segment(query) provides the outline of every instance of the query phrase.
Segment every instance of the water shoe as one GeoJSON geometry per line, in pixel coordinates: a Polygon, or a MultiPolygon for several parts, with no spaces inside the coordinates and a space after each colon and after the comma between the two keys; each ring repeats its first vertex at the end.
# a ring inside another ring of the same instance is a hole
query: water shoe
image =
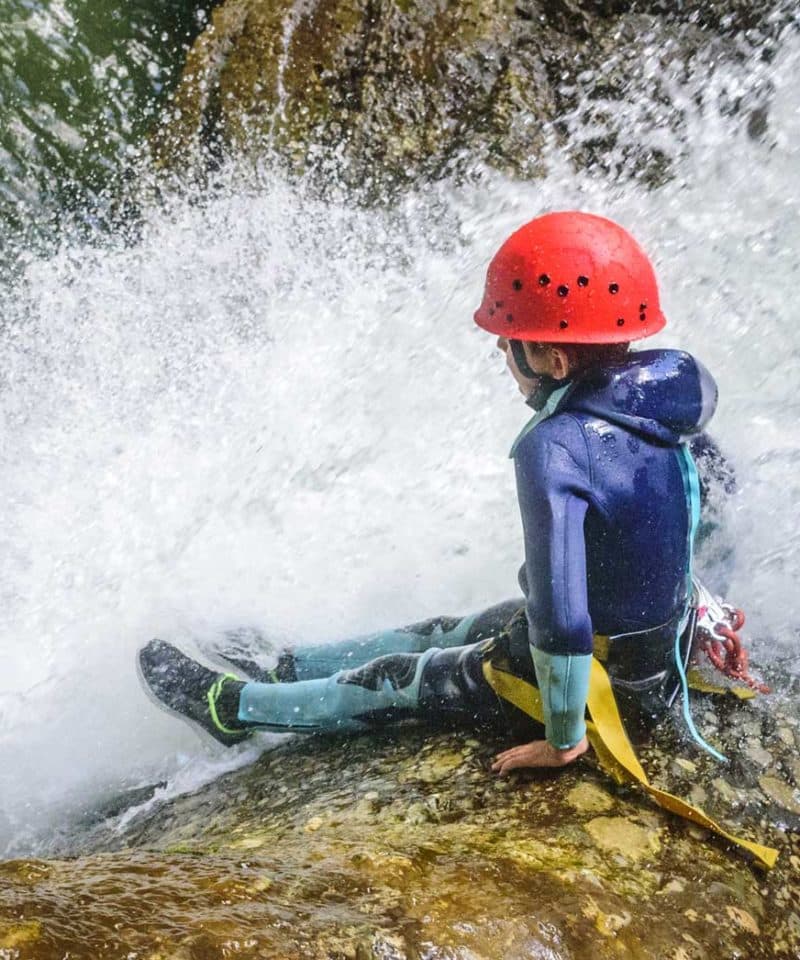
{"type": "Polygon", "coordinates": [[[220,674],[187,657],[173,645],[155,638],[139,651],[138,660],[140,675],[146,690],[162,708],[179,715],[225,746],[232,746],[248,738],[253,731],[238,720],[239,695],[244,684],[234,674],[220,674]]]}

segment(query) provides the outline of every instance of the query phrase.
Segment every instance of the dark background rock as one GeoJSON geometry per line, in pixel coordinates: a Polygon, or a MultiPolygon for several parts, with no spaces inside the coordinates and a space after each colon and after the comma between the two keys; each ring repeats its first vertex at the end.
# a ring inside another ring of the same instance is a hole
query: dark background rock
{"type": "MultiPolygon", "coordinates": [[[[320,171],[325,181],[384,189],[484,163],[518,178],[540,175],[549,146],[566,151],[576,165],[657,182],[669,174],[670,160],[680,145],[686,97],[703,98],[702,76],[729,62],[772,57],[781,31],[796,15],[771,2],[689,4],[503,0],[228,0],[214,12],[212,23],[192,49],[169,117],[155,136],[157,151],[165,162],[185,166],[188,146],[203,147],[204,161],[231,147],[239,156],[275,152],[293,172],[320,171]]],[[[768,83],[753,80],[749,89],[717,93],[726,112],[740,113],[752,137],[768,135],[768,83]]]]}

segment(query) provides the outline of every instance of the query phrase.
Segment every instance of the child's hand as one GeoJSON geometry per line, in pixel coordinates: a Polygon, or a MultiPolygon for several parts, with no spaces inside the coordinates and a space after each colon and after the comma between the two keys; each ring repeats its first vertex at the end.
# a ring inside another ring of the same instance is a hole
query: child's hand
{"type": "Polygon", "coordinates": [[[554,747],[546,740],[539,740],[517,746],[498,754],[492,766],[492,771],[502,776],[508,774],[511,770],[522,767],[561,767],[573,762],[588,750],[588,741],[586,736],[574,746],[565,750],[560,750],[554,747]]]}

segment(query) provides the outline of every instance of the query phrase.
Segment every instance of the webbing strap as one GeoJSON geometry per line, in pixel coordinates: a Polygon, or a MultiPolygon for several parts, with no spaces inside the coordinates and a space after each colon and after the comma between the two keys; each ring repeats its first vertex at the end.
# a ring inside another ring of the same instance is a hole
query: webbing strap
{"type": "Polygon", "coordinates": [[[702,693],[720,695],[730,695],[742,700],[747,700],[755,698],[757,694],[754,689],[737,685],[727,686],[714,683],[705,679],[697,668],[690,668],[687,672],[687,679],[689,688],[702,693]]]}
{"type": "MultiPolygon", "coordinates": [[[[768,869],[774,865],[778,856],[777,850],[740,838],[730,833],[699,809],[674,796],[651,785],[637,758],[625,731],[607,672],[597,659],[593,658],[589,692],[587,704],[592,719],[587,724],[587,736],[603,768],[618,782],[635,780],[665,809],[710,830],[750,853],[759,864],[768,869]]],[[[482,665],[485,678],[498,695],[538,722],[543,723],[542,701],[540,692],[534,685],[494,665],[487,658],[482,665]]]]}

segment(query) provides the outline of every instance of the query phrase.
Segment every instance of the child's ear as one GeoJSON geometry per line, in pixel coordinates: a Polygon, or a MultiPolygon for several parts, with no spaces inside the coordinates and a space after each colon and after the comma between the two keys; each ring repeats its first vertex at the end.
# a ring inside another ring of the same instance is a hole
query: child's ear
{"type": "Polygon", "coordinates": [[[557,380],[567,379],[570,371],[570,364],[567,352],[558,347],[552,347],[553,377],[557,380]]]}

